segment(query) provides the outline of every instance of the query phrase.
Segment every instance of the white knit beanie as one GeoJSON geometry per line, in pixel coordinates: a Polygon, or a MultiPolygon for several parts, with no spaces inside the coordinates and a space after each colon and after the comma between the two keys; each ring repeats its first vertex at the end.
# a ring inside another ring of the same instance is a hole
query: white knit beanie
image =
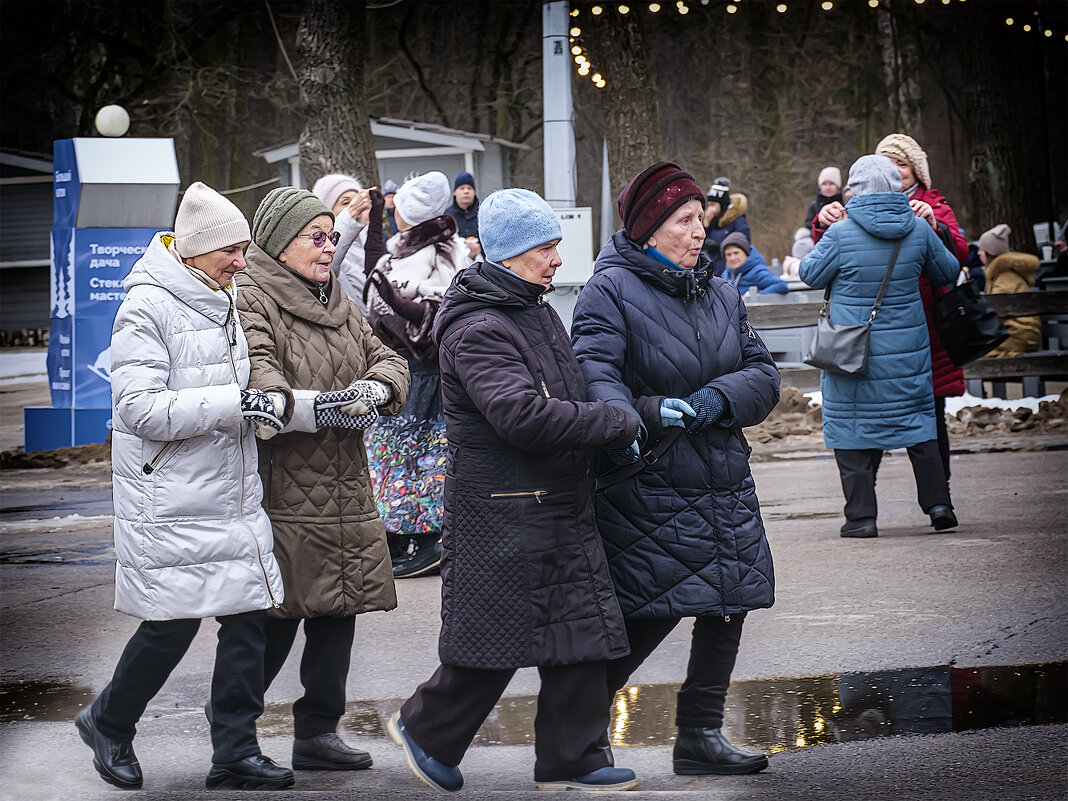
{"type": "Polygon", "coordinates": [[[910,165],[918,182],[928,189],[932,188],[930,171],[927,154],[912,137],[899,133],[894,133],[887,136],[876,146],[875,153],[881,155],[899,159],[910,165]]]}
{"type": "Polygon", "coordinates": [[[441,171],[432,171],[406,181],[398,190],[394,199],[395,209],[408,224],[416,226],[443,214],[453,198],[450,180],[441,171]]]}
{"type": "Polygon", "coordinates": [[[842,184],[841,172],[838,167],[830,166],[822,169],[818,175],[817,185],[821,184],[825,181],[830,181],[841,190],[842,184]]]}
{"type": "Polygon", "coordinates": [[[327,207],[332,210],[338,199],[344,193],[351,190],[359,191],[363,185],[354,177],[338,173],[332,173],[324,176],[315,182],[312,191],[327,207]]]}
{"type": "Polygon", "coordinates": [[[240,209],[229,200],[200,181],[192,184],[186,189],[176,215],[174,230],[176,237],[175,246],[181,258],[189,258],[251,240],[250,226],[240,209]]]}

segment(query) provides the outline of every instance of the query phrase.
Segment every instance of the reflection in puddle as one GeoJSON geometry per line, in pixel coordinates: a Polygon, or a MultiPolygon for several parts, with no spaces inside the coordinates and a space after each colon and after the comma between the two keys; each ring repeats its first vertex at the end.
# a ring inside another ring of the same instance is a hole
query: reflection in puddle
{"type": "MultiPolygon", "coordinates": [[[[793,748],[895,735],[941,733],[1004,726],[1034,725],[1068,722],[1068,661],[1026,666],[999,666],[969,669],[946,666],[811,677],[740,681],[731,684],[724,727],[731,741],[776,752],[793,748]]],[[[638,685],[625,688],[615,699],[611,732],[613,744],[620,746],[666,745],[675,740],[674,709],[678,685],[638,685]]],[[[95,696],[92,689],[42,682],[0,685],[0,722],[69,720],[95,696]]],[[[476,744],[526,744],[532,742],[536,697],[518,696],[503,699],[480,729],[476,744]]],[[[404,699],[350,702],[341,727],[354,734],[371,738],[384,736],[384,722],[404,699]]],[[[258,723],[261,736],[290,736],[292,732],[290,704],[270,704],[258,723]]],[[[203,715],[201,707],[181,709],[180,713],[203,715]]]]}

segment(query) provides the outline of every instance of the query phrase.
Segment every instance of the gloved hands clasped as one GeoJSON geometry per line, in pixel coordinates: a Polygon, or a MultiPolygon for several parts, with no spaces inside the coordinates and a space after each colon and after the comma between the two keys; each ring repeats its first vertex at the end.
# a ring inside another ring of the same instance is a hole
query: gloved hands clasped
{"type": "Polygon", "coordinates": [[[661,404],[659,411],[661,419],[661,423],[664,428],[672,426],[685,427],[688,421],[683,418],[686,416],[691,418],[696,417],[696,412],[686,401],[676,398],[665,398],[661,404]]]}
{"type": "Polygon", "coordinates": [[[392,390],[384,383],[374,380],[357,380],[345,389],[321,393],[313,400],[316,427],[335,427],[364,430],[376,421],[379,416],[378,407],[388,402],[392,397],[392,390]]]}
{"type": "Polygon", "coordinates": [[[609,449],[608,453],[614,465],[619,466],[626,466],[634,463],[638,461],[641,455],[641,448],[647,438],[647,433],[644,427],[640,425],[635,439],[628,448],[613,449],[609,449]]]}
{"type": "Polygon", "coordinates": [[[729,402],[725,395],[718,389],[714,387],[705,387],[689,395],[684,401],[696,412],[694,418],[685,422],[687,433],[696,433],[714,424],[729,411],[729,402]]]}
{"type": "Polygon", "coordinates": [[[267,392],[257,389],[243,389],[241,393],[240,404],[243,417],[254,425],[256,437],[266,440],[271,438],[283,428],[282,416],[285,409],[285,397],[282,393],[274,392],[267,392]]]}

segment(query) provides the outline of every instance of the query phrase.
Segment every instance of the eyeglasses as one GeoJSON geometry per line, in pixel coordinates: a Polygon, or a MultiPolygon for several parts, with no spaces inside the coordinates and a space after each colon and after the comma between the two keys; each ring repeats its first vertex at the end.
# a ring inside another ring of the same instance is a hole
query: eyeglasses
{"type": "Polygon", "coordinates": [[[328,239],[332,245],[337,246],[341,235],[338,231],[334,231],[329,234],[319,230],[309,234],[299,234],[295,236],[302,237],[311,238],[314,246],[320,248],[324,247],[328,239]]]}

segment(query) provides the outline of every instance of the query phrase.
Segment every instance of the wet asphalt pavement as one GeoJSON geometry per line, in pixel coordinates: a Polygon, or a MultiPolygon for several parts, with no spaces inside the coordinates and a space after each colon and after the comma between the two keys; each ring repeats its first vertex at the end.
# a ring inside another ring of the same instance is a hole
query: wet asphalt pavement
{"type": "MultiPolygon", "coordinates": [[[[885,460],[879,478],[880,538],[847,541],[838,537],[842,501],[834,461],[825,453],[755,464],[754,473],[776,564],[777,604],[748,617],[728,706],[726,728],[734,741],[774,752],[768,771],[748,777],[675,777],[671,771],[673,688],[684,678],[689,627],[682,624],[632,679],[633,687],[618,699],[613,737],[617,764],[635,769],[641,783],[630,799],[894,799],[1063,799],[1068,797],[1068,727],[1066,720],[1068,452],[963,453],[953,458],[953,493],[961,526],[935,535],[917,506],[908,459],[898,451],[885,460]]],[[[2,677],[0,684],[0,799],[103,799],[121,794],[99,780],[70,720],[105,682],[136,621],[113,611],[108,498],[98,488],[66,493],[58,511],[36,492],[20,495],[16,485],[2,500],[0,562],[2,677]],[[35,516],[73,518],[78,524],[34,536],[24,528],[35,516]]],[[[297,786],[272,798],[400,799],[441,797],[412,778],[400,752],[382,733],[381,722],[435,668],[439,581],[432,577],[399,582],[400,607],[360,618],[348,684],[349,713],[341,724],[346,740],[373,753],[375,768],[357,773],[298,773],[297,786]]],[[[202,788],[210,762],[208,731],[202,710],[210,682],[215,624],[207,621],[188,655],[143,718],[135,745],[146,775],[145,789],[129,797],[172,799],[249,797],[202,788]]],[[[461,765],[468,783],[458,797],[474,799],[535,799],[531,735],[537,672],[523,669],[461,765]]],[[[269,693],[260,732],[264,752],[287,764],[291,747],[288,707],[300,692],[295,652],[269,693]]]]}

